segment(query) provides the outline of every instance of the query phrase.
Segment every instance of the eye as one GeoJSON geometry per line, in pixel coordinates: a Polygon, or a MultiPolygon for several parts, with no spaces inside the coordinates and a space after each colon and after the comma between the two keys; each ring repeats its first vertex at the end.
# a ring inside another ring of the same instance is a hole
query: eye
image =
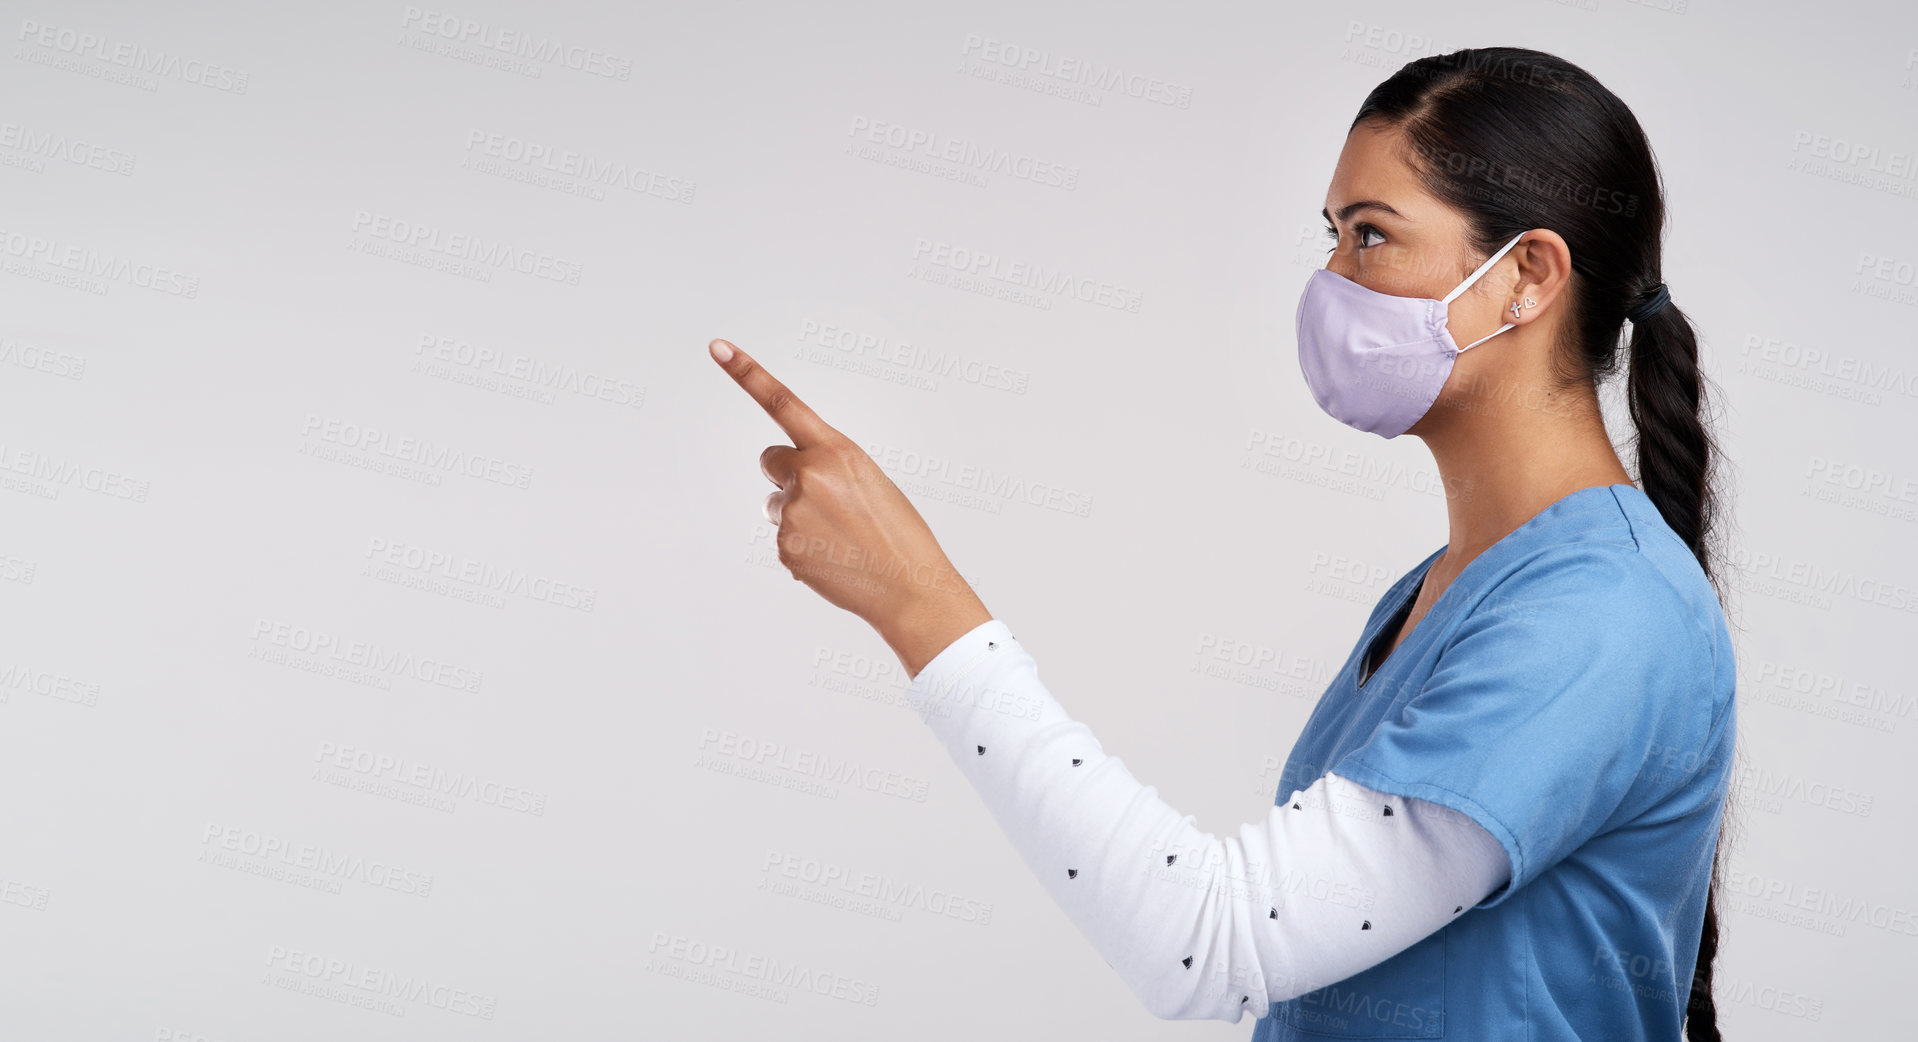
{"type": "MultiPolygon", "coordinates": [[[[1358,248],[1362,250],[1380,243],[1368,243],[1365,238],[1369,235],[1376,235],[1383,239],[1383,233],[1374,226],[1367,223],[1361,223],[1354,225],[1354,230],[1359,238],[1358,248]]],[[[1324,231],[1333,244],[1329,252],[1335,251],[1339,235],[1336,229],[1329,226],[1324,231]]]]}

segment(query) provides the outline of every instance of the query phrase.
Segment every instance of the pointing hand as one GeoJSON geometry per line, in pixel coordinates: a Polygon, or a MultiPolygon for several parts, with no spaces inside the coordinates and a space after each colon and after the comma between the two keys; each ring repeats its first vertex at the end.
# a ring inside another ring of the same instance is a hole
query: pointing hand
{"type": "Polygon", "coordinates": [[[760,471],[779,488],[768,496],[765,514],[778,528],[779,562],[827,601],[864,619],[887,640],[912,675],[953,640],[993,617],[954,568],[915,506],[861,447],[825,421],[750,356],[727,341],[716,339],[708,346],[714,358],[782,429],[793,444],[768,446],[760,455],[760,471]]]}

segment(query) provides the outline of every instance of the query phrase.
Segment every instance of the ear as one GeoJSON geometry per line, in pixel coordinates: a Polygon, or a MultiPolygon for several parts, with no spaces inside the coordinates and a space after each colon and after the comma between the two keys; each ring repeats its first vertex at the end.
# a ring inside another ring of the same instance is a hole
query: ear
{"type": "Polygon", "coordinates": [[[1502,320],[1522,325],[1534,319],[1552,306],[1566,292],[1572,273],[1570,249],[1561,235],[1549,229],[1534,229],[1510,252],[1517,265],[1509,289],[1508,305],[1502,320]],[[1521,306],[1516,315],[1511,312],[1509,301],[1518,301],[1521,306]],[[1534,303],[1530,306],[1524,305],[1527,299],[1534,303]]]}

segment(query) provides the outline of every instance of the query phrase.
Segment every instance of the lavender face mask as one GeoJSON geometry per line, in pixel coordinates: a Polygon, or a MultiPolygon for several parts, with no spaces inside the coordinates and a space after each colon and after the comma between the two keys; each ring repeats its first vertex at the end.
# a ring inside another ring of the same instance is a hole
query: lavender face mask
{"type": "Polygon", "coordinates": [[[1429,410],[1451,371],[1457,354],[1514,327],[1512,322],[1462,348],[1457,346],[1447,327],[1447,306],[1481,277],[1524,236],[1520,232],[1442,299],[1396,296],[1369,289],[1324,267],[1309,277],[1298,304],[1296,325],[1299,360],[1307,383],[1322,410],[1343,423],[1390,439],[1404,432],[1429,410]]]}

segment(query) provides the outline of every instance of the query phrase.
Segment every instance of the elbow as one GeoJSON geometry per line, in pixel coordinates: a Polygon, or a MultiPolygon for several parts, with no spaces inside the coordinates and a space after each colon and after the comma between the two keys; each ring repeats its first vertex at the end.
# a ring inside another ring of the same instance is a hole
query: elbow
{"type": "Polygon", "coordinates": [[[1161,982],[1144,981],[1128,976],[1124,978],[1128,989],[1144,1011],[1157,1019],[1166,1020],[1177,1019],[1174,1013],[1172,1004],[1167,1001],[1168,991],[1161,982]]]}
{"type": "Polygon", "coordinates": [[[1172,1020],[1182,1019],[1181,1012],[1186,1004],[1185,999],[1162,981],[1150,981],[1128,980],[1129,989],[1142,1008],[1155,1019],[1172,1020]]]}
{"type": "Polygon", "coordinates": [[[1188,1013],[1183,1005],[1169,1004],[1161,1000],[1154,1000],[1141,997],[1141,1004],[1150,1015],[1159,1020],[1172,1021],[1194,1019],[1194,1015],[1188,1013]]]}

